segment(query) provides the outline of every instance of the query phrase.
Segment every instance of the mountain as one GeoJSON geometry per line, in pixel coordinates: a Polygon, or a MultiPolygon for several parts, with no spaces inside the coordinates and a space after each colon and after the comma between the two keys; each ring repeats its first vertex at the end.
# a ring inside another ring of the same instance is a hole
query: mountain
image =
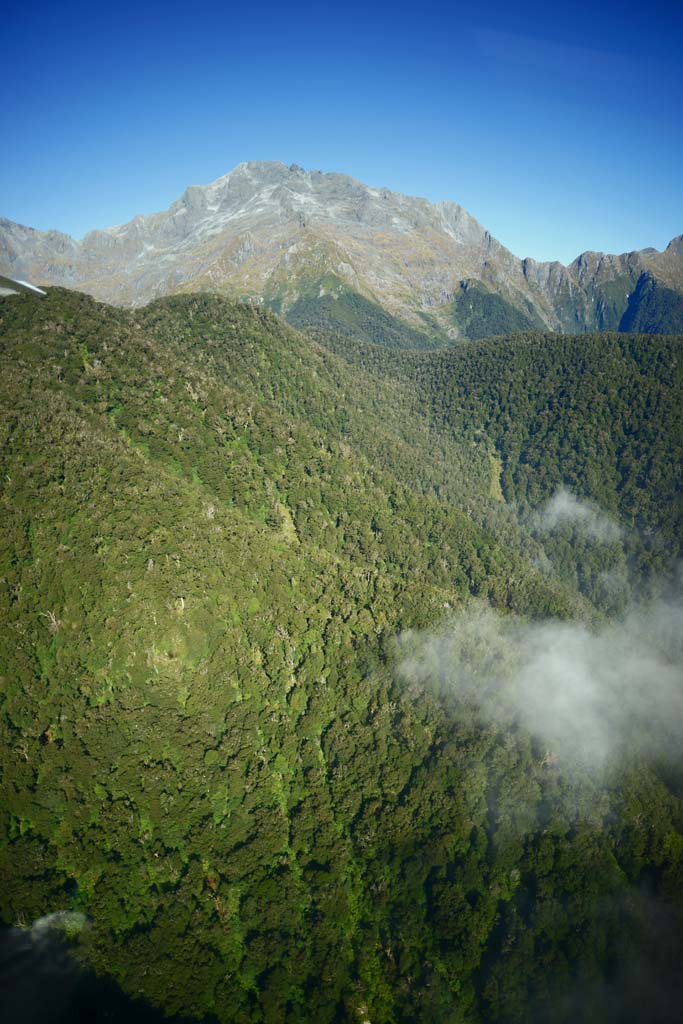
{"type": "Polygon", "coordinates": [[[83,290],[99,299],[125,306],[139,306],[158,296],[202,289],[261,303],[285,316],[292,325],[338,331],[345,335],[398,347],[433,347],[458,337],[474,338],[517,331],[549,330],[573,333],[628,329],[671,333],[683,330],[683,236],[673,240],[663,253],[652,249],[616,256],[586,252],[569,266],[516,258],[457,203],[436,203],[370,187],[342,174],[305,171],[297,166],[255,162],[242,164],[208,186],[192,186],[165,212],[136,217],[126,225],[89,232],[80,242],[54,231],[40,232],[0,218],[0,271],[11,276],[83,290]]]}
{"type": "Polygon", "coordinates": [[[683,772],[680,734],[681,628],[674,611],[619,623],[635,590],[673,582],[681,548],[683,337],[522,335],[467,343],[439,352],[402,352],[330,335],[326,347],[263,308],[208,294],[171,296],[134,310],[106,306],[85,295],[51,287],[43,301],[20,295],[0,299],[0,772],[0,916],[7,925],[64,923],[83,962],[168,1013],[232,1024],[532,1022],[663,1020],[678,999],[683,930],[683,772]],[[599,665],[609,700],[593,709],[583,670],[599,665]],[[572,681],[579,666],[579,713],[571,731],[572,681]],[[521,675],[527,681],[518,706],[507,706],[521,675]]]}

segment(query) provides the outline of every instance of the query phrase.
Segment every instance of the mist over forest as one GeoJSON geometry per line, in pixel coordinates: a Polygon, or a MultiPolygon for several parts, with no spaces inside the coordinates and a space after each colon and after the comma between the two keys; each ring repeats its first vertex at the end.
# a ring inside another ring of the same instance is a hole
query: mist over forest
{"type": "Polygon", "coordinates": [[[1,416],[0,681],[0,904],[4,1001],[10,1019],[69,1020],[107,1005],[123,1019],[237,1022],[425,1022],[676,1021],[681,997],[678,967],[683,946],[683,592],[682,587],[683,337],[670,335],[514,333],[428,351],[372,343],[317,323],[302,333],[262,306],[202,293],[164,297],[135,310],[107,306],[81,293],[50,287],[46,298],[0,297],[1,416]],[[27,981],[44,971],[60,995],[42,1017],[27,981]]]}

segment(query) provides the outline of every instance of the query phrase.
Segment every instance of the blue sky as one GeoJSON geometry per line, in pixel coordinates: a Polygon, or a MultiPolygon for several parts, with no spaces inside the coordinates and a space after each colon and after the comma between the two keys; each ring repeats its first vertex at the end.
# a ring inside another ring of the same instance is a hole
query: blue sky
{"type": "Polygon", "coordinates": [[[0,154],[0,215],[41,229],[56,228],[75,235],[167,207],[188,185],[209,182],[243,160],[276,159],[314,169],[342,171],[375,186],[459,202],[517,255],[568,262],[583,250],[625,251],[652,245],[661,248],[683,230],[683,4],[603,3],[444,4],[348,3],[330,8],[317,4],[120,3],[101,7],[65,3],[33,4],[1,21],[3,78],[12,116],[4,116],[0,154]]]}

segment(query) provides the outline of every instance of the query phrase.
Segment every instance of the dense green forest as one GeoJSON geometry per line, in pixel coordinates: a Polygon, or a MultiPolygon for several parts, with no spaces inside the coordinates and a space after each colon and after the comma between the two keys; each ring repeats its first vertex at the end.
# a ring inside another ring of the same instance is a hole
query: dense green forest
{"type": "MultiPolygon", "coordinates": [[[[391,314],[377,302],[372,301],[350,287],[333,274],[329,273],[308,284],[286,311],[287,322],[293,327],[303,329],[320,329],[339,333],[349,338],[399,348],[428,348],[443,347],[449,344],[448,336],[441,326],[423,313],[424,330],[418,330],[391,314]]],[[[268,307],[277,313],[282,312],[282,300],[276,295],[268,300],[268,307]]]]}
{"type": "MultiPolygon", "coordinates": [[[[336,335],[316,336],[375,382],[410,384],[423,413],[429,415],[436,429],[455,439],[489,444],[500,466],[500,488],[507,507],[498,510],[497,535],[510,514],[542,543],[558,577],[571,581],[595,603],[618,601],[621,609],[635,589],[640,592],[669,573],[683,554],[683,497],[679,483],[683,474],[683,436],[680,416],[683,379],[680,338],[602,333],[594,335],[517,334],[511,337],[483,340],[438,353],[391,352],[379,346],[356,343],[336,335]],[[619,527],[607,541],[596,543],[569,518],[551,532],[543,529],[543,517],[534,514],[564,488],[598,508],[619,527]],[[607,571],[623,580],[622,593],[600,594],[600,579],[607,571]]],[[[490,508],[477,518],[494,524],[490,508]]]]}
{"type": "Polygon", "coordinates": [[[675,711],[682,664],[672,593],[681,540],[682,337],[515,335],[436,352],[395,351],[329,333],[299,334],[269,312],[203,294],[162,299],[135,313],[111,308],[75,293],[53,288],[43,303],[17,295],[0,301],[1,411],[0,684],[0,916],[13,925],[62,909],[88,918],[73,943],[83,961],[168,1013],[233,1022],[473,1022],[667,1019],[683,937],[683,774],[676,745],[644,741],[638,702],[620,723],[620,752],[595,762],[582,747],[549,746],[520,706],[495,697],[510,694],[525,671],[519,640],[552,619],[564,641],[609,645],[611,622],[657,592],[672,610],[648,659],[628,658],[656,708],[660,671],[675,711]]]}
{"type": "MultiPolygon", "coordinates": [[[[531,307],[526,314],[506,300],[499,294],[488,289],[479,282],[465,280],[460,283],[460,287],[453,301],[453,320],[464,338],[477,339],[528,330],[544,330],[544,325],[531,307]]],[[[363,340],[374,340],[367,337],[363,340]]]]}

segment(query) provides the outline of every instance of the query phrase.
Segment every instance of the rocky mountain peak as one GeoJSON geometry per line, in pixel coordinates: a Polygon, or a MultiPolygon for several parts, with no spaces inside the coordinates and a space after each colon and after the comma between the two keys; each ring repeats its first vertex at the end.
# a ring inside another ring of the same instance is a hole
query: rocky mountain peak
{"type": "MultiPolygon", "coordinates": [[[[268,303],[285,314],[305,296],[309,309],[316,296],[341,295],[345,287],[413,327],[423,329],[427,316],[431,329],[453,338],[464,329],[452,304],[462,281],[478,282],[484,329],[495,306],[492,328],[585,330],[610,326],[616,329],[639,275],[645,271],[673,288],[683,287],[683,236],[673,240],[663,254],[649,250],[616,256],[585,251],[569,266],[518,259],[456,202],[436,202],[366,185],[345,174],[305,169],[275,161],[251,161],[240,164],[208,185],[190,185],[166,211],[133,217],[127,224],[89,232],[80,242],[58,233],[37,231],[0,220],[0,272],[46,284],[60,284],[81,289],[112,303],[140,305],[162,294],[205,288],[268,303]],[[605,287],[610,291],[609,302],[598,302],[605,287]]],[[[470,284],[468,311],[476,306],[470,284]]]]}

